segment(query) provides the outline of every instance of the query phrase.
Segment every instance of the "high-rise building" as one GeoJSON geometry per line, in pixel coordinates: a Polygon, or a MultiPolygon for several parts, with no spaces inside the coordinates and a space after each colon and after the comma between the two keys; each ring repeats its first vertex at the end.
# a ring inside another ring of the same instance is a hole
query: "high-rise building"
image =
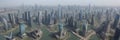
{"type": "Polygon", "coordinates": [[[22,36],[25,31],[25,24],[21,22],[20,21],[19,28],[19,32],[21,36],[22,36]]]}

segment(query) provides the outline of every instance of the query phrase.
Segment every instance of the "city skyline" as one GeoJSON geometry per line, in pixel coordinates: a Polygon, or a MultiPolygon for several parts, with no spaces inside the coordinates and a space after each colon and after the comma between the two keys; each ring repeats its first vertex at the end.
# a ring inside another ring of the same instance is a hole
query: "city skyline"
{"type": "Polygon", "coordinates": [[[120,6],[120,0],[0,0],[0,7],[11,7],[23,5],[38,5],[51,6],[64,5],[77,5],[86,6],[90,4],[90,5],[99,6],[116,6],[114,7],[118,6],[116,7],[120,6]]]}

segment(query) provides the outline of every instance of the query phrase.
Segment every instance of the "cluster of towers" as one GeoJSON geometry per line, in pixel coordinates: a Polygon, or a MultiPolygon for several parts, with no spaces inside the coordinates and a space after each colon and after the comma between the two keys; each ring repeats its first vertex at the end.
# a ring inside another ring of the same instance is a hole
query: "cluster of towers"
{"type": "MultiPolygon", "coordinates": [[[[38,11],[40,10],[35,11],[37,10],[27,11],[23,11],[20,13],[9,13],[5,15],[0,15],[0,24],[2,24],[4,25],[0,25],[1,26],[2,26],[3,26],[3,29],[4,30],[0,29],[1,31],[0,32],[1,34],[5,34],[5,33],[10,31],[11,32],[10,30],[13,30],[17,28],[19,29],[18,37],[19,35],[21,39],[22,37],[23,39],[23,35],[26,33],[26,35],[31,36],[35,39],[36,37],[40,37],[41,35],[41,33],[37,35],[37,33],[42,32],[42,30],[32,30],[35,26],[35,25],[39,26],[38,29],[40,28],[41,29],[43,28],[40,26],[44,25],[46,28],[46,29],[48,28],[49,30],[48,31],[52,30],[50,29],[55,29],[49,26],[53,25],[57,25],[57,30],[59,31],[55,32],[52,32],[57,39],[62,39],[60,38],[65,36],[66,38],[67,33],[65,32],[71,32],[75,35],[82,40],[89,40],[88,34],[89,35],[97,35],[100,39],[104,40],[108,40],[110,39],[115,40],[119,40],[120,33],[119,22],[119,18],[120,16],[118,11],[120,10],[115,10],[115,8],[106,8],[108,9],[94,7],[84,8],[80,7],[82,8],[71,8],[73,7],[69,8],[59,7],[56,9],[51,9],[51,8],[46,10],[38,11]],[[30,32],[26,32],[26,30],[28,30],[29,27],[31,29],[30,32]],[[92,34],[93,33],[95,34],[92,34]]],[[[10,33],[12,34],[14,33],[10,33]]]]}

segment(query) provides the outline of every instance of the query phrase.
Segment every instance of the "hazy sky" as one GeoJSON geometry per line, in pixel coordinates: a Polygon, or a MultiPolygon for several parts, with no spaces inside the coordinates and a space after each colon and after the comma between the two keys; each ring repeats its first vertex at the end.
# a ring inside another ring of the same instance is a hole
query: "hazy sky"
{"type": "Polygon", "coordinates": [[[34,4],[41,5],[50,5],[55,6],[60,4],[61,5],[90,5],[88,4],[99,6],[120,6],[120,0],[0,0],[0,7],[6,7],[11,6],[15,6],[24,5],[22,4],[27,5],[36,5],[34,4]]]}

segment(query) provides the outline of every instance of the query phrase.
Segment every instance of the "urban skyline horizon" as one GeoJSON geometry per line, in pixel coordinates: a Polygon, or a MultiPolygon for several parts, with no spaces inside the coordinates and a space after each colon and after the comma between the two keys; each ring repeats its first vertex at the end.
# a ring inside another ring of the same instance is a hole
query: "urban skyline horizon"
{"type": "Polygon", "coordinates": [[[88,6],[89,4],[93,6],[103,6],[116,7],[120,7],[120,0],[0,0],[0,7],[12,7],[24,5],[33,5],[31,6],[37,5],[48,6],[52,6],[65,5],[65,6],[69,5],[73,5],[84,6],[88,6]]]}

